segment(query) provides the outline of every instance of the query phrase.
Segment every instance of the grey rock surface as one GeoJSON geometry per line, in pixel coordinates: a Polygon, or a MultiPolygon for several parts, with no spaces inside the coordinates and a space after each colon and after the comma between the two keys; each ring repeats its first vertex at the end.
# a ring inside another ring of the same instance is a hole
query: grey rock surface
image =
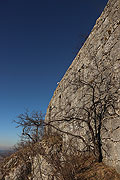
{"type": "MultiPolygon", "coordinates": [[[[71,84],[76,81],[80,78],[82,78],[88,82],[92,82],[96,73],[95,64],[95,60],[97,63],[100,71],[103,63],[104,63],[106,69],[108,68],[114,75],[114,77],[117,84],[120,79],[120,0],[109,0],[104,10],[101,15],[97,20],[95,25],[92,30],[88,38],[80,50],[62,79],[58,85],[49,104],[45,118],[46,122],[50,122],[51,120],[55,120],[54,125],[62,130],[73,133],[77,135],[80,130],[78,130],[75,124],[62,123],[59,121],[57,122],[55,121],[71,115],[76,107],[80,107],[85,101],[81,99],[86,89],[79,84],[79,87],[71,84]]],[[[103,131],[102,139],[103,147],[105,150],[103,153],[105,163],[116,168],[116,169],[120,174],[120,118],[114,116],[110,119],[106,119],[105,125],[109,131],[106,133],[103,131]]],[[[120,116],[120,97],[118,94],[118,113],[120,116]]],[[[87,134],[87,128],[84,124],[84,130],[81,129],[82,133],[87,134]]],[[[67,137],[65,136],[64,140],[66,141],[67,137]]],[[[82,145],[79,146],[82,148],[82,145]]]]}

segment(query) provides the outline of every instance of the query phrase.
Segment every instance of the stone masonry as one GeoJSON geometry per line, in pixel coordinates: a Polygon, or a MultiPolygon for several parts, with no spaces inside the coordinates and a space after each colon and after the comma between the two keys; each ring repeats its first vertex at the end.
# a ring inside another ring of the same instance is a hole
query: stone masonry
{"type": "MultiPolygon", "coordinates": [[[[57,87],[51,100],[48,107],[45,120],[47,122],[53,121],[53,123],[56,127],[71,133],[78,134],[77,128],[75,124],[65,123],[64,124],[56,120],[59,120],[65,117],[75,113],[80,113],[76,111],[78,110],[81,104],[83,104],[82,98],[87,89],[83,86],[79,84],[75,85],[76,81],[80,78],[92,84],[95,80],[96,71],[100,71],[103,63],[105,68],[114,75],[114,80],[115,84],[119,84],[120,76],[120,16],[120,0],[109,0],[104,10],[101,15],[97,20],[95,25],[92,30],[89,36],[83,46],[80,50],[62,79],[57,87]]],[[[105,163],[116,168],[116,169],[120,174],[120,116],[114,116],[104,122],[104,125],[108,130],[106,134],[103,129],[102,133],[102,142],[104,151],[103,152],[103,159],[105,163]]],[[[120,115],[120,100],[118,95],[118,103],[117,114],[120,115]]],[[[88,128],[84,127],[84,131],[82,128],[81,132],[86,136],[88,128]]],[[[82,149],[82,144],[79,140],[80,145],[80,149],[82,149]]],[[[68,138],[65,135],[64,138],[68,138]]],[[[84,126],[84,123],[81,125],[84,126]]]]}

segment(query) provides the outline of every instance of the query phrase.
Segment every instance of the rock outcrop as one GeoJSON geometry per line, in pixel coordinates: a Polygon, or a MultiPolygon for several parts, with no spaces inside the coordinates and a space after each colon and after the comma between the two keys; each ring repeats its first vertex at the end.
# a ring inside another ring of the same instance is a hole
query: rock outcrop
{"type": "MultiPolygon", "coordinates": [[[[46,122],[51,123],[51,128],[53,131],[58,130],[67,132],[67,135],[64,136],[64,141],[68,141],[66,140],[69,139],[68,134],[73,134],[77,136],[81,131],[84,136],[89,142],[88,130],[84,122],[80,125],[85,128],[78,129],[78,126],[74,123],[70,123],[70,118],[68,124],[68,117],[72,117],[78,115],[77,118],[82,116],[80,114],[81,113],[80,108],[83,108],[83,104],[87,101],[83,96],[87,98],[86,94],[87,90],[89,97],[91,92],[87,89],[86,84],[93,86],[100,81],[100,77],[99,73],[106,78],[106,83],[109,76],[111,76],[111,81],[112,79],[114,85],[111,89],[114,91],[115,84],[116,85],[119,90],[120,73],[120,0],[109,0],[101,16],[97,19],[96,23],[91,32],[89,36],[83,46],[80,50],[62,79],[59,84],[55,91],[53,96],[49,104],[46,115],[46,122]],[[63,124],[62,120],[66,118],[63,124]]],[[[102,141],[103,159],[105,163],[116,168],[116,169],[120,174],[120,90],[117,91],[117,96],[116,115],[110,116],[106,116],[103,124],[104,128],[102,130],[101,136],[102,141]],[[107,129],[107,133],[105,132],[105,128],[107,129]]],[[[79,140],[78,145],[79,143],[80,149],[84,149],[83,142],[79,140]]],[[[100,89],[104,89],[104,84],[103,86],[99,84],[100,89]]],[[[49,129],[46,130],[49,131],[49,129]]]]}

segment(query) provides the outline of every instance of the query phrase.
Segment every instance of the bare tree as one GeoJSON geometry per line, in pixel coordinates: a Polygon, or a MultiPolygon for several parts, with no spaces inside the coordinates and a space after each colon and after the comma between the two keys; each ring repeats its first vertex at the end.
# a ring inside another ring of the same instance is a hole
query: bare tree
{"type": "Polygon", "coordinates": [[[16,127],[22,127],[22,135],[24,138],[33,142],[33,144],[30,143],[30,153],[28,157],[32,157],[32,162],[31,164],[35,163],[32,168],[32,175],[42,179],[50,173],[50,178],[63,179],[77,179],[76,176],[77,173],[81,173],[87,170],[96,162],[102,162],[103,156],[102,152],[103,148],[102,134],[103,130],[107,132],[109,130],[104,126],[106,121],[112,118],[116,118],[120,117],[118,110],[119,109],[118,102],[120,83],[119,76],[108,66],[104,63],[99,62],[94,59],[92,64],[89,68],[87,74],[85,68],[85,65],[80,68],[77,72],[73,72],[71,80],[68,81],[69,86],[72,87],[76,92],[79,88],[81,93],[79,94],[78,101],[74,106],[71,106],[71,102],[68,101],[64,106],[58,107],[61,115],[63,110],[65,111],[69,103],[69,111],[70,112],[66,111],[66,115],[57,117],[58,110],[54,110],[54,112],[52,115],[52,110],[57,107],[52,107],[51,111],[51,115],[49,121],[44,121],[44,115],[40,112],[33,112],[30,114],[27,110],[24,114],[20,114],[17,121],[15,120],[18,126],[16,127]],[[43,137],[44,127],[50,127],[51,131],[51,136],[46,133],[43,137]],[[64,134],[70,137],[66,144],[64,142],[64,134]],[[83,150],[75,147],[79,146],[80,140],[84,146],[83,150]],[[57,141],[50,143],[50,142],[53,137],[57,137],[57,141]],[[74,127],[72,131],[69,130],[70,124],[74,127]],[[55,136],[55,130],[59,135],[55,136]],[[37,143],[41,138],[43,136],[41,142],[37,143]],[[61,143],[61,136],[63,139],[63,143],[61,143]],[[88,165],[85,164],[88,158],[88,165]],[[60,143],[58,143],[58,139],[60,139],[60,143]],[[91,74],[88,72],[94,72],[91,74]],[[51,171],[48,173],[48,169],[51,171]],[[82,73],[86,73],[85,75],[82,73]],[[76,160],[80,159],[80,161],[76,160]],[[47,165],[48,167],[46,171],[47,165]]]}
{"type": "Polygon", "coordinates": [[[39,141],[43,135],[44,131],[43,125],[44,121],[44,114],[40,111],[34,111],[30,113],[29,112],[27,109],[25,113],[19,115],[17,120],[14,120],[14,122],[18,125],[15,127],[19,128],[17,127],[22,127],[22,131],[21,140],[22,141],[24,142],[25,140],[29,141],[27,140],[34,142],[34,143],[39,141]]]}
{"type": "MultiPolygon", "coordinates": [[[[95,155],[98,162],[101,162],[103,158],[102,151],[103,147],[102,146],[102,138],[101,134],[103,129],[107,131],[107,130],[104,126],[105,121],[113,117],[116,118],[120,117],[120,115],[118,112],[118,101],[120,85],[120,81],[119,76],[115,74],[115,73],[112,69],[112,65],[107,67],[105,63],[98,62],[95,58],[94,60],[90,60],[95,64],[90,66],[88,72],[88,77],[86,74],[85,77],[81,75],[81,71],[83,71],[85,67],[83,67],[73,74],[74,78],[70,81],[69,82],[69,86],[73,86],[76,90],[80,88],[81,92],[79,100],[77,104],[69,109],[69,112],[66,112],[66,115],[65,115],[60,118],[56,118],[56,114],[54,112],[54,118],[52,114],[52,117],[47,124],[53,128],[53,130],[56,130],[60,132],[76,138],[76,139],[80,139],[84,145],[85,149],[88,151],[92,151],[95,155]],[[70,124],[75,125],[78,133],[76,135],[76,129],[71,132],[66,128],[70,126],[70,124]],[[85,129],[86,133],[87,138],[86,138],[84,133],[82,133],[85,129]],[[64,129],[59,127],[65,127],[62,124],[67,124],[64,129]],[[92,72],[92,75],[89,74],[89,72],[92,72]]],[[[66,108],[61,106],[61,113],[66,108]]]]}

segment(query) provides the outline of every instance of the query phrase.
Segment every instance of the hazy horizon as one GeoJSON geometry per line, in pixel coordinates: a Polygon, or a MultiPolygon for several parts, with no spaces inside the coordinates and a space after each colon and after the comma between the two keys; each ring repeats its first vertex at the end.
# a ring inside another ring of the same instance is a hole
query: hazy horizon
{"type": "Polygon", "coordinates": [[[14,147],[12,146],[1,146],[0,144],[0,150],[4,150],[2,151],[6,150],[10,150],[14,147]]]}

